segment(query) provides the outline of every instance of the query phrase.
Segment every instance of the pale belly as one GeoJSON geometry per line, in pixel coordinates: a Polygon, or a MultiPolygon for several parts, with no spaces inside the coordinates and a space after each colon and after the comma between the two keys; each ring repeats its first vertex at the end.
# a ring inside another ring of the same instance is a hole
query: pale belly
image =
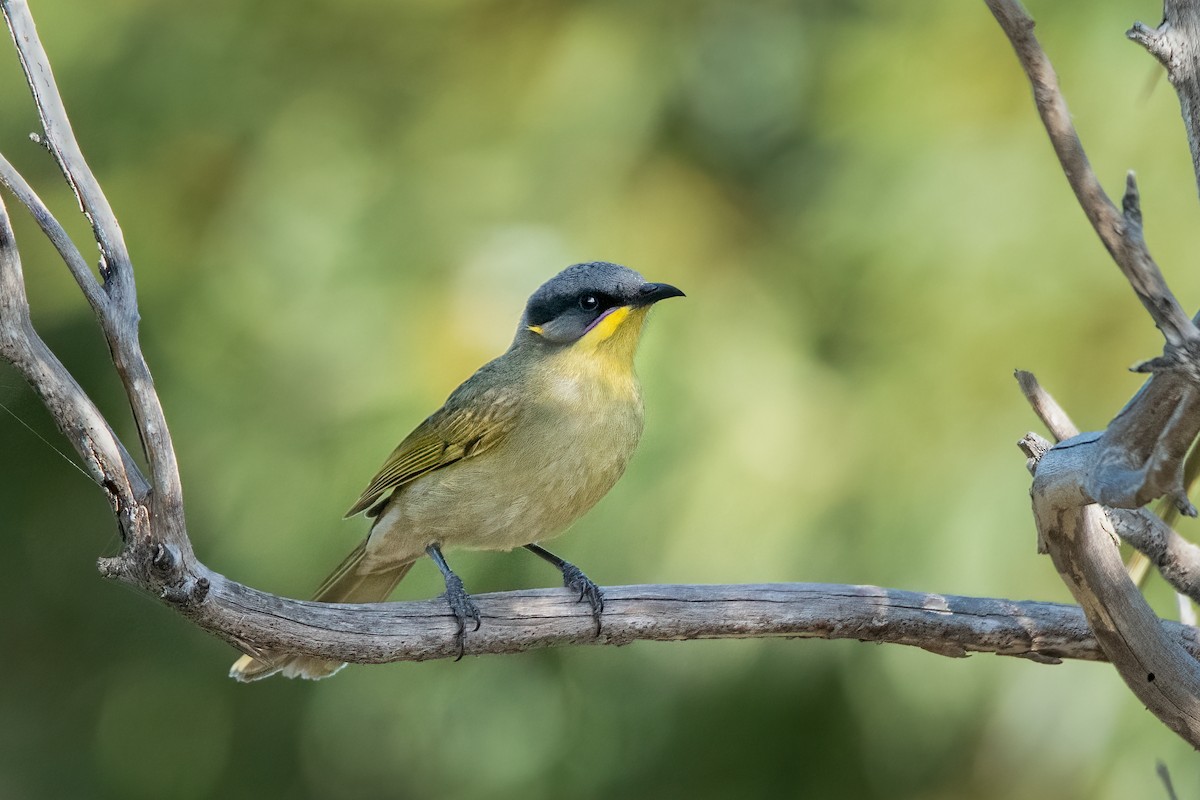
{"type": "Polygon", "coordinates": [[[372,529],[363,566],[364,571],[383,569],[421,557],[431,543],[450,549],[508,550],[559,535],[604,496],[620,477],[636,447],[642,428],[642,408],[635,388],[633,395],[616,402],[611,397],[599,406],[607,409],[602,415],[572,413],[570,408],[553,406],[539,410],[537,419],[524,421],[506,439],[491,450],[416,479],[395,494],[372,529]]]}

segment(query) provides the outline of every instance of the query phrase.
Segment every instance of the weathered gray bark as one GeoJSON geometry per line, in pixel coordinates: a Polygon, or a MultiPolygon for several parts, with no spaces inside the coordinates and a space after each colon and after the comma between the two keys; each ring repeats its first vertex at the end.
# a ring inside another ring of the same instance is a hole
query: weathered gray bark
{"type": "MultiPolygon", "coordinates": [[[[1200,748],[1200,663],[1163,632],[1159,620],[1128,576],[1118,552],[1117,539],[1101,505],[1109,507],[1128,530],[1149,534],[1157,533],[1137,509],[1160,496],[1170,497],[1183,514],[1196,515],[1183,483],[1184,460],[1200,429],[1200,331],[1174,298],[1144,241],[1138,190],[1132,172],[1128,176],[1121,211],[1109,199],[1092,170],[1072,122],[1052,67],[1033,34],[1033,22],[1015,0],[986,0],[1010,41],[1033,88],[1035,103],[1065,175],[1090,223],[1166,340],[1163,354],[1136,367],[1154,375],[1103,431],[1074,434],[1044,452],[1037,443],[1025,442],[1035,475],[1031,493],[1040,546],[1049,552],[1060,575],[1082,607],[1100,644],[1127,684],[1155,715],[1194,746],[1200,748]]],[[[1148,46],[1167,66],[1180,97],[1194,156],[1197,139],[1195,112],[1197,5],[1167,0],[1165,11],[1167,22],[1156,32],[1137,25],[1129,34],[1148,46]]],[[[1192,558],[1192,562],[1165,572],[1177,584],[1193,582],[1197,569],[1193,553],[1170,545],[1153,553],[1158,565],[1192,558]]],[[[1069,421],[1043,410],[1045,400],[1022,381],[1027,394],[1050,426],[1074,433],[1069,421]]]]}
{"type": "MultiPolygon", "coordinates": [[[[1160,517],[1144,508],[1131,509],[1104,507],[1105,512],[1113,529],[1118,536],[1149,559],[1150,564],[1157,568],[1164,579],[1180,594],[1200,604],[1200,547],[1186,540],[1160,517]]],[[[1016,371],[1017,380],[1035,412],[1059,442],[1078,436],[1080,432],[1066,413],[1029,372],[1016,371]]],[[[1036,435],[1031,434],[1020,444],[1035,463],[1030,465],[1031,472],[1035,470],[1036,463],[1050,446],[1049,442],[1038,442],[1036,435]]],[[[1048,552],[1044,546],[1039,546],[1039,552],[1048,552]]]]}
{"type": "Polygon", "coordinates": [[[1156,28],[1151,28],[1138,21],[1126,34],[1144,47],[1162,63],[1179,99],[1198,185],[1200,189],[1200,13],[1192,0],[1165,0],[1163,22],[1156,28]]]}
{"type": "MultiPolygon", "coordinates": [[[[760,585],[647,585],[606,587],[602,635],[597,639],[589,608],[564,589],[546,589],[475,595],[484,623],[466,636],[466,654],[509,653],[550,646],[723,638],[774,637],[844,639],[915,646],[943,656],[962,657],[974,652],[1021,657],[1051,665],[1065,659],[1104,661],[1104,653],[1088,629],[1082,610],[1073,605],[930,594],[867,586],[816,584],[768,584],[760,585]]],[[[205,627],[238,638],[269,641],[286,649],[332,659],[369,663],[456,657],[455,624],[442,599],[349,606],[285,600],[212,576],[209,599],[194,608],[193,619],[205,627]]],[[[1200,658],[1200,629],[1163,621],[1164,635],[1200,658]]]]}
{"type": "MultiPolygon", "coordinates": [[[[42,399],[60,429],[81,455],[88,471],[109,498],[124,539],[121,554],[99,561],[102,573],[155,594],[200,627],[252,654],[260,650],[284,650],[325,658],[364,663],[457,656],[454,622],[441,600],[349,606],[291,600],[256,591],[213,572],[196,559],[186,532],[181,488],[168,429],[138,342],[138,315],[134,275],[117,220],[79,150],[24,0],[0,0],[43,123],[42,141],[61,167],[91,224],[102,257],[96,273],[24,179],[0,157],[0,182],[30,211],[62,257],[97,316],[134,412],[151,475],[144,476],[102,415],[32,327],[13,230],[0,203],[0,356],[14,364],[42,399]]],[[[912,645],[950,657],[986,651],[1049,663],[1068,658],[1102,661],[1106,651],[1086,627],[1084,611],[1074,606],[923,594],[864,586],[784,584],[737,586],[631,586],[607,588],[603,634],[595,638],[589,610],[563,588],[477,596],[485,625],[465,639],[467,653],[501,653],[562,644],[622,644],[630,641],[753,636],[845,638],[912,645]]],[[[1094,220],[1099,227],[1123,226],[1124,234],[1106,240],[1114,254],[1126,256],[1170,341],[1190,342],[1189,321],[1179,318],[1157,273],[1140,249],[1135,206],[1123,216],[1104,210],[1094,220]]],[[[1200,630],[1140,617],[1151,642],[1200,656],[1200,630]]],[[[1173,489],[1171,470],[1154,469],[1152,490],[1173,489]]],[[[1120,486],[1119,496],[1144,494],[1144,482],[1120,486]]],[[[1103,197],[1093,178],[1083,195],[1103,197]]],[[[1180,387],[1164,395],[1183,394],[1191,384],[1172,377],[1180,387]]],[[[1086,499],[1071,483],[1069,502],[1086,499]]],[[[1149,448],[1154,465],[1162,447],[1149,448]]],[[[1090,527],[1079,535],[1103,538],[1090,527]]],[[[1165,681],[1184,680],[1165,670],[1165,681]]]]}

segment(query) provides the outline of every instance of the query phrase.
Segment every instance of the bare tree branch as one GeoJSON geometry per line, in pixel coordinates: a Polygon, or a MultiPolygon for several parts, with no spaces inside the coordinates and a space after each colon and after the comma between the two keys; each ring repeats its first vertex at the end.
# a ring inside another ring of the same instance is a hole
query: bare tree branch
{"type": "MultiPolygon", "coordinates": [[[[1098,640],[1126,683],[1159,719],[1196,747],[1200,747],[1200,663],[1162,632],[1158,619],[1127,575],[1117,547],[1117,540],[1099,504],[1115,509],[1135,509],[1160,496],[1169,495],[1184,514],[1197,515],[1184,486],[1184,457],[1200,431],[1200,333],[1176,301],[1145,246],[1138,190],[1132,174],[1128,175],[1122,213],[1118,213],[1094,175],[1058,87],[1052,67],[1033,34],[1033,22],[1016,0],[985,0],[1013,46],[1032,87],[1036,105],[1069,184],[1098,235],[1166,339],[1163,355],[1140,366],[1138,370],[1156,373],[1103,432],[1079,434],[1063,440],[1038,458],[1040,445],[1025,446],[1035,473],[1031,494],[1040,547],[1047,548],[1061,577],[1082,607],[1098,640]]],[[[1074,428],[1044,410],[1049,399],[1021,383],[1041,417],[1063,434],[1074,428]]]]}
{"type": "MultiPolygon", "coordinates": [[[[586,644],[622,645],[639,640],[661,641],[710,638],[785,637],[844,639],[912,645],[944,656],[961,657],[975,651],[1022,657],[1042,663],[1058,663],[1061,659],[1104,660],[1103,652],[1088,630],[1082,611],[1077,606],[929,594],[867,586],[812,584],[771,584],[722,586],[656,585],[606,587],[602,637],[595,637],[589,609],[564,589],[545,589],[474,596],[485,619],[480,629],[466,636],[466,653],[514,653],[537,647],[586,644]]],[[[367,663],[453,657],[459,653],[454,638],[455,622],[440,599],[426,601],[345,606],[304,602],[309,621],[281,622],[277,638],[294,642],[296,652],[367,663]],[[338,627],[335,641],[327,615],[341,611],[346,625],[338,627]]],[[[1200,657],[1200,630],[1171,622],[1162,622],[1164,634],[1200,657]]],[[[247,597],[247,608],[259,599],[247,597]]]]}
{"type": "Polygon", "coordinates": [[[102,291],[86,261],[62,226],[25,180],[4,157],[0,154],[0,184],[9,190],[17,200],[29,210],[41,229],[57,250],[92,308],[98,311],[107,301],[107,297],[102,291]]]}
{"type": "MultiPolygon", "coordinates": [[[[108,343],[115,367],[125,389],[150,468],[151,492],[138,498],[153,521],[154,535],[181,551],[191,551],[185,531],[181,485],[176,459],[166,420],[138,339],[139,314],[132,266],[119,224],[99,184],[87,164],[76,141],[50,67],[25,0],[2,0],[0,6],[15,44],[44,129],[43,143],[57,162],[91,224],[101,254],[100,273],[108,302],[101,302],[96,292],[85,289],[108,343]]],[[[64,256],[77,281],[85,285],[91,276],[82,276],[71,256],[64,256]]],[[[29,206],[41,223],[40,204],[29,206]]],[[[131,530],[122,525],[122,535],[131,539],[131,530]]]]}
{"type": "Polygon", "coordinates": [[[81,209],[90,222],[102,255],[101,271],[108,292],[129,310],[136,310],[136,301],[132,281],[132,267],[118,222],[98,182],[88,166],[78,145],[55,82],[47,55],[39,39],[25,0],[6,0],[3,4],[4,15],[17,49],[23,70],[35,101],[45,134],[44,143],[58,164],[75,195],[81,209]]]}
{"type": "MultiPolygon", "coordinates": [[[[0,204],[0,356],[14,363],[35,390],[111,501],[126,542],[120,555],[99,561],[102,573],[152,592],[200,627],[252,654],[262,650],[281,650],[357,663],[452,657],[458,654],[454,621],[441,600],[353,606],[289,600],[248,588],[208,569],[194,557],[186,532],[179,478],[166,423],[138,342],[136,292],[132,267],[115,216],[79,150],[24,0],[0,0],[45,128],[44,142],[73,188],[101,249],[100,282],[41,200],[7,162],[0,160],[0,180],[28,210],[58,249],[98,317],[131,404],[151,470],[147,482],[99,411],[32,329],[17,249],[5,210],[0,204]]],[[[949,656],[985,651],[1050,663],[1069,658],[1101,661],[1105,653],[1086,625],[1083,609],[1064,605],[922,594],[874,587],[788,584],[736,586],[635,586],[607,588],[603,635],[595,637],[589,610],[563,589],[476,596],[486,624],[466,639],[467,653],[502,653],[563,644],[623,644],[631,641],[764,636],[839,638],[906,644],[949,656]]],[[[1200,630],[1154,619],[1155,636],[1200,657],[1200,630]]],[[[1176,339],[1190,335],[1169,304],[1152,303],[1176,339]]],[[[1145,294],[1153,299],[1160,290],[1150,274],[1145,294]]],[[[1132,225],[1135,215],[1126,214],[1123,224],[1132,225]]]]}
{"type": "Polygon", "coordinates": [[[1200,189],[1200,9],[1186,0],[1167,0],[1164,4],[1163,22],[1156,28],[1150,28],[1139,21],[1126,33],[1129,38],[1140,44],[1163,64],[1179,99],[1198,185],[1200,189]]]}
{"type": "MultiPolygon", "coordinates": [[[[1120,538],[1149,559],[1149,563],[1157,568],[1165,580],[1180,594],[1200,604],[1200,548],[1182,537],[1163,519],[1146,508],[1131,509],[1104,508],[1114,530],[1120,538]]],[[[1066,413],[1031,373],[1018,370],[1016,374],[1019,384],[1037,414],[1060,441],[1078,434],[1077,430],[1066,413]]],[[[1030,471],[1035,473],[1036,463],[1049,447],[1029,446],[1023,439],[1022,446],[1031,460],[1030,471]]]]}
{"type": "Polygon", "coordinates": [[[33,328],[26,296],[20,259],[11,225],[4,204],[0,200],[0,357],[13,364],[36,391],[60,430],[77,449],[88,472],[105,490],[118,515],[133,508],[136,496],[147,488],[134,464],[103,416],[63,365],[53,354],[33,328]]]}
{"type": "Polygon", "coordinates": [[[1146,509],[1105,509],[1114,529],[1121,538],[1148,558],[1167,582],[1180,594],[1200,603],[1200,547],[1185,539],[1159,517],[1146,509]]]}
{"type": "Polygon", "coordinates": [[[1032,373],[1017,369],[1014,374],[1023,393],[1036,414],[1058,442],[1078,435],[1080,431],[1057,402],[1040,384],[1032,373]]]}
{"type": "Polygon", "coordinates": [[[1071,120],[1070,113],[1059,88],[1055,71],[1033,33],[1034,23],[1017,0],[985,0],[1011,42],[1032,86],[1038,111],[1070,185],[1097,234],[1170,344],[1178,347],[1200,337],[1200,333],[1169,290],[1141,237],[1141,219],[1136,185],[1132,173],[1128,174],[1124,213],[1120,213],[1104,191],[1092,168],[1071,120]]]}
{"type": "Polygon", "coordinates": [[[1083,609],[1090,626],[1104,650],[1130,688],[1162,722],[1194,746],[1200,746],[1200,663],[1162,631],[1160,621],[1129,579],[1111,531],[1099,506],[1080,502],[1074,479],[1056,480],[1070,472],[1061,470],[1054,457],[1061,452],[1056,448],[1046,453],[1034,482],[1034,514],[1058,571],[1083,609]]]}
{"type": "MultiPolygon", "coordinates": [[[[1182,537],[1163,519],[1146,508],[1131,509],[1105,508],[1105,512],[1117,535],[1149,559],[1150,563],[1157,568],[1165,580],[1180,594],[1200,604],[1200,548],[1182,537]]],[[[1066,413],[1031,373],[1018,370],[1016,374],[1019,384],[1039,417],[1059,440],[1077,435],[1077,430],[1066,413]]],[[[1034,462],[1039,461],[1044,452],[1031,452],[1030,448],[1024,448],[1034,462]]],[[[1030,472],[1036,471],[1031,464],[1030,472]]]]}

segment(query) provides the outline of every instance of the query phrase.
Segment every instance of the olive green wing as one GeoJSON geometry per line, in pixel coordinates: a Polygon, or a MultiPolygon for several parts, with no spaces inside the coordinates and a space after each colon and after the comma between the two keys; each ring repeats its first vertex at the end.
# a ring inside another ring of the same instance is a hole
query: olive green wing
{"type": "Polygon", "coordinates": [[[452,396],[444,407],[429,417],[398,445],[345,516],[350,517],[374,506],[384,495],[425,474],[486,451],[502,441],[515,424],[520,408],[511,394],[498,389],[489,389],[472,396],[460,397],[452,396]]]}

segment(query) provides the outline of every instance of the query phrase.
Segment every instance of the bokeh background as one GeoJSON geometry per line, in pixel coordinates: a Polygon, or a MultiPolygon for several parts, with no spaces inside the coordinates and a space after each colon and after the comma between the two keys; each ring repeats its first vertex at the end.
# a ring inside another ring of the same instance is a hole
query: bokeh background
{"type": "MultiPolygon", "coordinates": [[[[1036,556],[1019,435],[1037,426],[1010,377],[1015,366],[1034,370],[1084,427],[1101,427],[1140,383],[1125,367],[1159,351],[1159,336],[1089,229],[1055,163],[1013,55],[983,3],[807,2],[248,0],[38,0],[33,7],[82,145],[119,215],[138,269],[145,348],[174,431],[196,552],[214,569],[263,589],[304,597],[365,531],[340,517],[392,446],[474,368],[507,347],[525,296],[566,263],[597,258],[623,262],[690,294],[657,310],[640,355],[648,434],[624,481],[555,548],[602,583],[830,581],[987,596],[1068,600],[1047,558],[1036,556]]],[[[235,684],[225,677],[234,653],[149,598],[99,578],[93,562],[119,544],[101,493],[22,423],[66,450],[19,376],[0,368],[0,420],[0,797],[580,798],[689,796],[1122,798],[1166,796],[1153,771],[1164,760],[1184,796],[1200,791],[1200,770],[1190,748],[1154,720],[1104,664],[1047,666],[986,656],[954,661],[909,648],[823,641],[727,641],[569,649],[449,662],[349,668],[332,681],[235,684]]],[[[1150,58],[1122,36],[1133,20],[1158,21],[1161,5],[1105,0],[1031,5],[1094,164],[1113,193],[1129,167],[1139,170],[1150,244],[1185,306],[1200,305],[1195,188],[1174,94],[1150,58]]],[[[40,330],[127,435],[135,439],[100,337],[76,289],[20,209],[13,208],[40,330]]],[[[0,146],[83,238],[87,230],[47,155],[26,138],[38,126],[13,54],[0,57],[0,146]]],[[[451,561],[474,592],[556,584],[554,572],[527,554],[457,554],[451,561]]],[[[436,569],[422,563],[397,596],[430,597],[442,591],[436,569]]],[[[1163,614],[1173,614],[1171,595],[1155,580],[1147,590],[1163,614]]]]}

